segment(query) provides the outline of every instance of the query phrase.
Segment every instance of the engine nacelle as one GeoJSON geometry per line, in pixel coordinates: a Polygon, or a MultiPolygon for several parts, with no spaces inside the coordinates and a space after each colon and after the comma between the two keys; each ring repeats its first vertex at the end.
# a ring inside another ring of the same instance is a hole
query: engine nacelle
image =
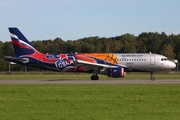
{"type": "Polygon", "coordinates": [[[126,75],[125,71],[124,73],[124,68],[122,67],[118,67],[120,68],[108,68],[107,71],[107,76],[110,77],[125,77],[126,75]]]}

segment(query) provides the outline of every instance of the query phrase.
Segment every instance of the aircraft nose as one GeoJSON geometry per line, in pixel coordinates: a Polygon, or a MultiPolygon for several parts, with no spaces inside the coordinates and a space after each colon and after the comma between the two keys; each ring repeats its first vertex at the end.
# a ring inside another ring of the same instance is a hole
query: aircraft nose
{"type": "Polygon", "coordinates": [[[170,70],[171,69],[174,69],[176,66],[177,65],[173,62],[172,61],[169,65],[170,70]]]}

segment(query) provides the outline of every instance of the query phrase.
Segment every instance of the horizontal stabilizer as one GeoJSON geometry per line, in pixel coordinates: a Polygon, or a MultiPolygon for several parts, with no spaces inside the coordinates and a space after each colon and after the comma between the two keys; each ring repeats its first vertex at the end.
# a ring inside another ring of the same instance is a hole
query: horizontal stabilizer
{"type": "Polygon", "coordinates": [[[22,63],[28,63],[29,61],[29,59],[27,58],[22,58],[10,56],[5,56],[5,60],[6,59],[10,61],[18,61],[22,63]]]}

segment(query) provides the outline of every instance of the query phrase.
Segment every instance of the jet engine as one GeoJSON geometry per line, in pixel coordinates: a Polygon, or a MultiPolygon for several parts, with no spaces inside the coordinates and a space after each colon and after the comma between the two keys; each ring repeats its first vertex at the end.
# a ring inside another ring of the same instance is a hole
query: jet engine
{"type": "Polygon", "coordinates": [[[119,77],[125,77],[126,75],[125,71],[124,73],[124,68],[122,67],[118,67],[120,68],[108,68],[107,71],[107,76],[110,77],[116,77],[114,78],[119,77]]]}

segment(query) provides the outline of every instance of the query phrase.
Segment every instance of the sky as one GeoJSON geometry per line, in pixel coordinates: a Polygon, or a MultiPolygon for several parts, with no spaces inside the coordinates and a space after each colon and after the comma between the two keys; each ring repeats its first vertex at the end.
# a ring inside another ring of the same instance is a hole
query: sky
{"type": "Polygon", "coordinates": [[[159,32],[157,33],[165,32],[167,35],[172,34],[180,34],[180,0],[0,0],[0,41],[11,41],[9,36],[8,27],[17,27],[26,37],[30,41],[54,39],[58,37],[64,40],[75,40],[87,37],[99,36],[100,37],[111,37],[120,36],[127,33],[133,34],[137,36],[143,32],[159,32]]]}

